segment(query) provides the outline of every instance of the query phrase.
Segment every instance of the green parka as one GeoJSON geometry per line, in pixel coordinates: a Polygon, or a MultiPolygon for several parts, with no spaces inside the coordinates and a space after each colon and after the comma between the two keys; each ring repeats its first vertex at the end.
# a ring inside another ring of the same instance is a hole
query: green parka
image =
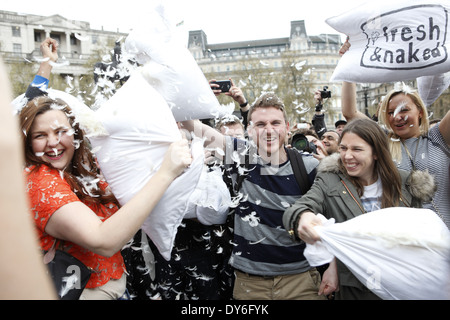
{"type": "MultiPolygon", "coordinates": [[[[356,188],[345,176],[339,169],[338,164],[339,154],[334,154],[323,159],[318,167],[318,173],[311,189],[284,212],[283,219],[284,226],[292,236],[294,241],[301,241],[297,235],[297,228],[299,219],[302,212],[307,211],[311,211],[317,214],[320,213],[328,219],[334,218],[336,223],[344,222],[364,213],[364,209],[356,188]]],[[[402,197],[399,205],[403,207],[413,207],[420,208],[423,201],[428,201],[431,197],[435,190],[434,182],[430,175],[424,174],[418,179],[411,179],[411,173],[400,169],[399,170],[402,180],[402,197]]],[[[356,292],[360,292],[363,296],[352,296],[352,298],[372,298],[376,298],[341,262],[337,260],[340,290],[340,294],[342,298],[347,298],[343,295],[347,292],[341,289],[344,286],[357,288],[356,292]]]]}

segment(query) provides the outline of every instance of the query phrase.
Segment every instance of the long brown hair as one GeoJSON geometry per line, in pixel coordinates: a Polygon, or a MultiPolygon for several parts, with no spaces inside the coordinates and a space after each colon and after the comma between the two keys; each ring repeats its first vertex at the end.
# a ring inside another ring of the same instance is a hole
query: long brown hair
{"type": "Polygon", "coordinates": [[[86,137],[70,107],[62,99],[52,99],[48,97],[38,97],[31,101],[20,111],[19,115],[20,127],[22,131],[22,137],[25,155],[25,163],[26,167],[34,166],[33,170],[37,170],[43,165],[53,168],[51,164],[45,162],[33,152],[31,144],[31,136],[30,131],[37,116],[43,114],[48,111],[57,109],[65,113],[74,131],[74,138],[76,145],[74,155],[72,159],[71,170],[63,170],[63,177],[69,184],[80,200],[96,204],[106,204],[113,203],[118,205],[118,201],[110,191],[100,187],[99,183],[102,179],[100,175],[100,171],[89,146],[89,142],[86,137]],[[86,190],[85,180],[95,183],[97,187],[86,190]]]}
{"type": "MultiPolygon", "coordinates": [[[[353,133],[357,135],[371,146],[373,154],[377,156],[374,169],[376,170],[378,178],[380,176],[383,191],[382,192],[382,208],[398,206],[400,201],[402,188],[401,177],[391,155],[388,145],[388,139],[386,134],[377,123],[369,119],[354,119],[346,125],[341,135],[339,142],[339,144],[346,133],[353,133]]],[[[339,163],[340,171],[344,173],[349,180],[356,186],[359,196],[362,196],[364,189],[363,185],[356,179],[348,175],[340,157],[339,157],[339,163]]]]}

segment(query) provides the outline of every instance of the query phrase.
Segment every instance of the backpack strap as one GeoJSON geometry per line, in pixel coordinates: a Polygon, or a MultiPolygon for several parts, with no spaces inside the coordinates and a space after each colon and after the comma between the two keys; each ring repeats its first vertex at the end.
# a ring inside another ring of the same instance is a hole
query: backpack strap
{"type": "Polygon", "coordinates": [[[294,149],[290,148],[286,148],[291,164],[294,174],[295,177],[302,193],[302,194],[306,194],[306,192],[310,189],[311,185],[306,168],[303,161],[301,153],[300,153],[294,149]]]}
{"type": "MultiPolygon", "coordinates": [[[[309,179],[308,174],[305,167],[302,154],[294,149],[290,148],[286,148],[293,171],[294,175],[302,193],[302,194],[306,194],[310,188],[312,184],[309,179]]],[[[246,177],[246,173],[242,174],[238,174],[235,182],[233,183],[230,177],[225,178],[225,181],[229,187],[231,193],[235,196],[238,194],[242,184],[246,177]]],[[[245,164],[241,164],[247,171],[249,167],[249,156],[245,154],[245,164]]],[[[230,167],[225,166],[225,172],[230,167]]]]}

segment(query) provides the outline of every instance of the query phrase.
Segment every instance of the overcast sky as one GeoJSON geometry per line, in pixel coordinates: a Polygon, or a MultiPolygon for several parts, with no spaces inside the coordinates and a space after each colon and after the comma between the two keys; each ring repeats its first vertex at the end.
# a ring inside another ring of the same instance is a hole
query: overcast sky
{"type": "Polygon", "coordinates": [[[209,44],[249,40],[288,37],[290,30],[290,20],[305,20],[308,35],[317,35],[321,33],[338,33],[326,24],[326,19],[343,13],[362,4],[363,0],[321,0],[317,1],[295,0],[166,0],[127,0],[123,1],[109,0],[75,0],[71,1],[53,0],[14,0],[1,2],[0,10],[20,12],[28,14],[47,15],[58,14],[68,19],[85,21],[90,22],[92,29],[99,29],[103,26],[105,30],[128,32],[141,19],[145,19],[151,3],[164,3],[172,14],[172,18],[176,23],[184,21],[183,25],[179,27],[180,33],[186,34],[186,43],[188,31],[202,29],[207,35],[209,44]]]}

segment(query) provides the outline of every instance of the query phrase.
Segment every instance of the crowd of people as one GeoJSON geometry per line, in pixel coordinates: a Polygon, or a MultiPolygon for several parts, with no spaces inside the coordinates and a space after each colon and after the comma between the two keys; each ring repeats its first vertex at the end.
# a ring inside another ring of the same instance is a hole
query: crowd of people
{"type": "MultiPolygon", "coordinates": [[[[211,169],[219,167],[232,197],[239,200],[230,208],[225,224],[206,225],[194,218],[184,218],[178,229],[170,260],[164,259],[150,238],[140,228],[146,217],[156,205],[168,187],[192,162],[188,141],[183,139],[170,145],[160,169],[130,201],[121,206],[108,186],[83,131],[69,106],[64,101],[47,97],[45,93],[54,61],[58,60],[58,42],[47,38],[40,46],[45,58],[25,95],[28,102],[18,114],[29,210],[37,231],[40,248],[45,252],[56,245],[74,256],[94,271],[79,299],[255,300],[346,299],[379,299],[337,259],[320,267],[311,267],[303,253],[307,244],[321,240],[313,228],[320,223],[317,214],[343,222],[368,212],[391,207],[427,208],[434,211],[450,227],[449,187],[450,111],[435,125],[431,127],[426,108],[415,90],[401,86],[388,93],[379,109],[378,122],[356,111],[355,83],[344,83],[342,93],[342,112],[345,118],[336,122],[333,129],[326,129],[323,112],[317,107],[314,124],[291,129],[282,99],[272,93],[265,93],[249,104],[241,89],[232,82],[229,92],[223,93],[210,82],[213,93],[229,95],[240,107],[241,119],[233,115],[218,119],[215,128],[198,120],[189,120],[178,123],[182,130],[203,137],[205,142],[206,162],[211,169]],[[290,145],[292,136],[301,133],[314,147],[312,152],[305,152],[290,145]],[[300,162],[303,180],[299,180],[294,163],[300,162]],[[92,188],[86,189],[85,179],[90,180],[92,188]]],[[[42,284],[42,297],[52,296],[48,286],[42,284]]],[[[320,91],[314,93],[317,104],[321,104],[320,91]]],[[[341,49],[341,55],[350,47],[348,40],[341,49]]]]}

